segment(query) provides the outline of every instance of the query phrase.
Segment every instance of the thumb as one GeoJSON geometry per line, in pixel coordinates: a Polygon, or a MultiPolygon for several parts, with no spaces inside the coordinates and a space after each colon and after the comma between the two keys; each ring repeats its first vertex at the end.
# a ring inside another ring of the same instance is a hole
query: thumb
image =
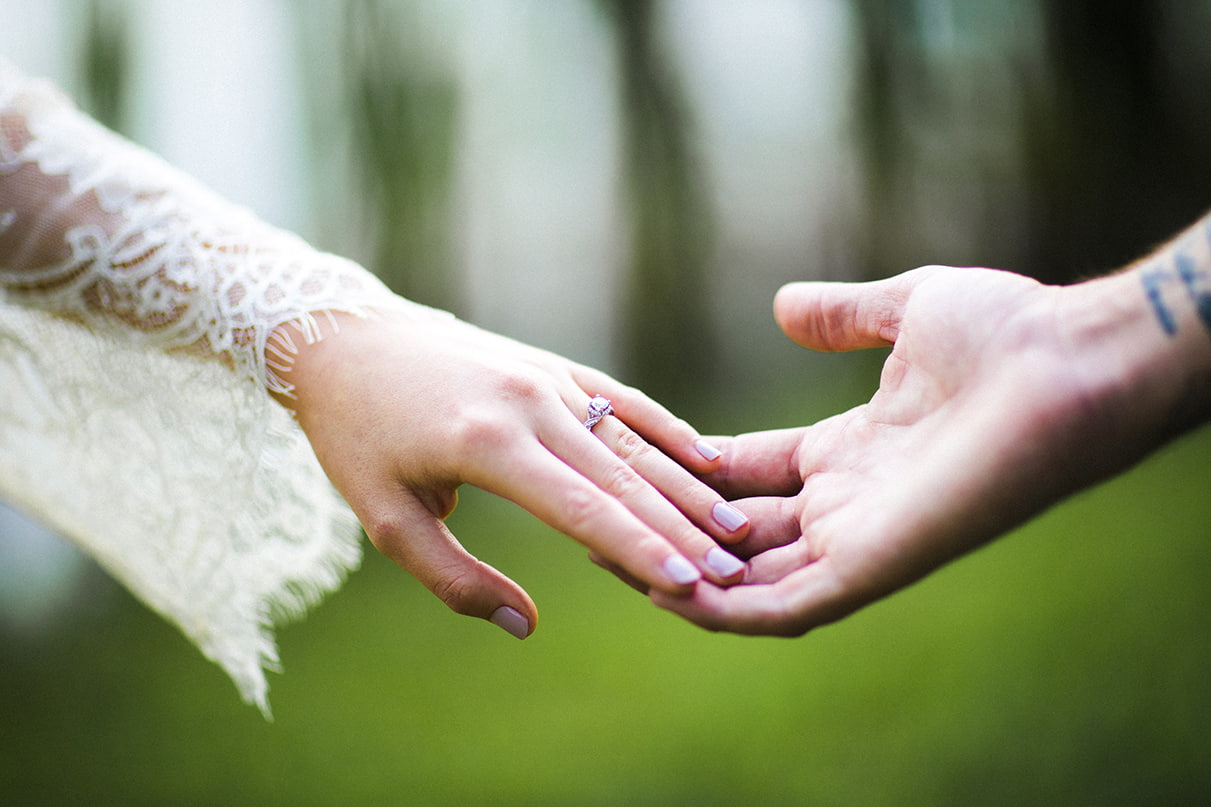
{"type": "Polygon", "coordinates": [[[778,324],[789,337],[804,347],[822,351],[842,351],[891,345],[898,334],[901,317],[910,292],[920,278],[918,269],[888,279],[864,283],[820,282],[800,282],[784,285],[775,296],[774,313],[778,324]]]}
{"type": "Polygon", "coordinates": [[[456,613],[486,619],[519,639],[523,639],[533,632],[537,622],[537,609],[529,595],[515,582],[491,566],[480,561],[462,547],[443,521],[410,494],[403,503],[393,503],[392,516],[375,520],[367,529],[368,536],[376,548],[415,577],[456,613]]]}

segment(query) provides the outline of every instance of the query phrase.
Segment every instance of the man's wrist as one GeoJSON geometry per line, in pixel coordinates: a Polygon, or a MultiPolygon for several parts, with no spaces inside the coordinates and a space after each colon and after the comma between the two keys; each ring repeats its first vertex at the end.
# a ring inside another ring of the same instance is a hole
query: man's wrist
{"type": "Polygon", "coordinates": [[[1174,254],[1164,250],[1124,272],[1062,289],[1063,309],[1074,361],[1096,412],[1102,416],[1111,432],[1108,439],[1139,443],[1140,450],[1146,451],[1205,421],[1211,413],[1211,337],[1191,296],[1174,294],[1175,289],[1158,289],[1155,278],[1174,264],[1174,254]]]}

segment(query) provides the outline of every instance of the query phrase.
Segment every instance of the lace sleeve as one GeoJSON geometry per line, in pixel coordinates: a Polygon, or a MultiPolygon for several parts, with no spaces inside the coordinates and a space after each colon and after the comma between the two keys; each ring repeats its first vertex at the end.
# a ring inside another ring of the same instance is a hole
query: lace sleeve
{"type": "Polygon", "coordinates": [[[297,615],[340,582],[361,557],[356,521],[325,478],[299,428],[265,391],[290,395],[287,368],[295,338],[318,339],[316,316],[335,310],[363,315],[372,309],[410,307],[359,265],[316,251],[294,236],[271,227],[84,116],[52,86],[25,78],[0,61],[0,493],[74,540],[147,604],[164,615],[230,674],[244,698],[267,710],[264,668],[278,663],[271,627],[279,617],[297,615]]]}

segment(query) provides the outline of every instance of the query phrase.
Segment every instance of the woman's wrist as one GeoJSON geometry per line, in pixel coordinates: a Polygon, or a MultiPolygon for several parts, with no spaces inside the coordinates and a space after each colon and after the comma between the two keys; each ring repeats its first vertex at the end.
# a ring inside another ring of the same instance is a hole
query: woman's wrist
{"type": "Polygon", "coordinates": [[[301,419],[309,403],[317,395],[323,395],[324,376],[330,376],[333,361],[349,361],[349,341],[356,340],[360,331],[371,326],[370,320],[380,315],[372,312],[359,313],[325,310],[310,313],[305,325],[294,319],[278,325],[273,331],[266,346],[266,360],[282,384],[282,391],[270,390],[271,396],[301,419]]]}

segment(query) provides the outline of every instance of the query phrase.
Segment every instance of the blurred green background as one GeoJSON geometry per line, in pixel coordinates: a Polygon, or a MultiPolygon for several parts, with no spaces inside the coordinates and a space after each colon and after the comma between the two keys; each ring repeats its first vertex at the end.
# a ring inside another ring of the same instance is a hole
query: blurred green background
{"type": "MultiPolygon", "coordinates": [[[[50,73],[97,116],[323,247],[363,260],[402,293],[601,366],[646,389],[708,433],[804,424],[864,400],[876,385],[880,355],[809,356],[782,340],[767,315],[773,291],[788,279],[873,279],[927,262],[1002,266],[1059,283],[1116,267],[1170,236],[1208,208],[1211,4],[1192,0],[1135,3],[785,0],[510,2],[171,2],[165,0],[0,1],[0,45],[25,69],[50,73]],[[197,109],[219,167],[190,163],[208,145],[180,137],[197,109]],[[227,173],[245,151],[262,157],[248,189],[227,173]],[[171,92],[176,74],[211,92],[171,92]]],[[[279,632],[285,675],[271,677],[272,724],[241,702],[222,673],[97,569],[55,547],[30,555],[23,530],[0,531],[0,803],[9,804],[1024,804],[1206,804],[1211,797],[1207,555],[1209,431],[1200,430],[1113,482],[1075,498],[1009,537],[850,619],[793,641],[708,635],[658,611],[585,560],[583,551],[504,502],[469,490],[449,523],[470,549],[528,587],[543,615],[537,633],[522,644],[480,622],[457,617],[372,550],[345,587],[304,621],[279,632]]]]}

